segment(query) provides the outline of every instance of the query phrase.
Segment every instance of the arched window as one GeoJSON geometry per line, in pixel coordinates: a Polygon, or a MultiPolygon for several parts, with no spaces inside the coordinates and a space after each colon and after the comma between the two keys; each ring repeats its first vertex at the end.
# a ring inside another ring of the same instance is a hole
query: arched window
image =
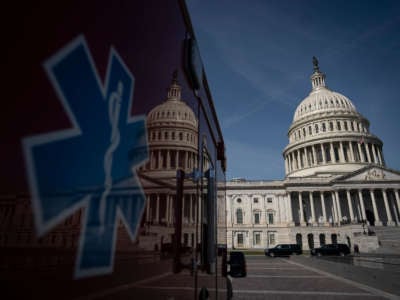
{"type": "Polygon", "coordinates": [[[331,240],[332,244],[337,244],[337,234],[331,234],[331,240]]]}
{"type": "Polygon", "coordinates": [[[318,124],[315,124],[315,132],[318,133],[319,131],[318,124]]]}
{"type": "Polygon", "coordinates": [[[309,126],[309,135],[312,135],[312,128],[313,127],[309,126]]]}
{"type": "Polygon", "coordinates": [[[319,236],[320,246],[322,246],[326,244],[325,239],[325,234],[322,234],[322,232],[319,236]]]}
{"type": "Polygon", "coordinates": [[[296,244],[300,246],[302,249],[302,235],[299,233],[297,233],[296,236],[296,244]]]}
{"type": "Polygon", "coordinates": [[[309,249],[313,249],[314,247],[314,237],[312,233],[308,234],[307,236],[309,249]]]}
{"type": "Polygon", "coordinates": [[[241,208],[238,208],[236,211],[236,216],[237,224],[243,224],[243,212],[241,208]]]}
{"type": "Polygon", "coordinates": [[[326,131],[326,127],[325,123],[322,123],[322,131],[325,132],[326,131]]]}
{"type": "Polygon", "coordinates": [[[333,122],[330,122],[329,125],[329,130],[332,131],[333,131],[333,122]]]}

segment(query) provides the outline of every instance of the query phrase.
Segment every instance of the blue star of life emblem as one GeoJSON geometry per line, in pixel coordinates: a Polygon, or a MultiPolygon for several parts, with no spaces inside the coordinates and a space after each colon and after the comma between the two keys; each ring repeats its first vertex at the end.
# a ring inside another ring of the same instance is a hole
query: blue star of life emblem
{"type": "Polygon", "coordinates": [[[75,271],[75,278],[112,273],[118,222],[121,220],[133,241],[135,237],[145,205],[145,197],[134,168],[148,159],[148,143],[144,116],[134,117],[130,116],[133,94],[134,78],[115,49],[111,47],[104,85],[100,79],[85,39],[82,35],[72,41],[43,63],[43,67],[72,125],[73,128],[27,137],[22,140],[36,229],[39,236],[44,235],[79,208],[84,208],[84,217],[81,223],[81,231],[75,271]],[[121,192],[115,185],[125,179],[130,181],[129,191],[121,192]]]}

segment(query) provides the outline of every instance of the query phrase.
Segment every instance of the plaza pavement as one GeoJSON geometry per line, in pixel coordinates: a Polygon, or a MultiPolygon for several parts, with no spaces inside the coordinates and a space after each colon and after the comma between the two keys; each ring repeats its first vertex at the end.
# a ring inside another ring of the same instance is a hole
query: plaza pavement
{"type": "Polygon", "coordinates": [[[260,255],[247,255],[247,278],[233,278],[234,300],[249,299],[253,300],[264,299],[301,299],[322,299],[326,300],[351,299],[355,300],[362,299],[400,299],[400,265],[389,270],[357,266],[323,258],[304,256],[292,256],[288,258],[271,258],[260,255]]]}

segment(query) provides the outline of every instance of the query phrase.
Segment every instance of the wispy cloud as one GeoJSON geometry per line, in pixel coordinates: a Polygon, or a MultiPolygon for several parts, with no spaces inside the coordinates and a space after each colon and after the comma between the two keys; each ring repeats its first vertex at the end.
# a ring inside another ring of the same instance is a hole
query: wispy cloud
{"type": "Polygon", "coordinates": [[[259,147],[235,140],[228,139],[226,140],[228,152],[227,154],[228,158],[228,175],[229,179],[236,177],[241,177],[241,174],[252,174],[250,178],[246,179],[264,179],[268,178],[273,179],[281,179],[275,174],[281,174],[282,178],[284,175],[283,171],[284,167],[284,163],[281,154],[280,156],[281,150],[267,147],[259,147]],[[229,161],[234,161],[234,164],[230,165],[229,161]]]}
{"type": "Polygon", "coordinates": [[[352,51],[357,48],[362,44],[374,38],[378,35],[382,35],[386,31],[397,24],[398,26],[400,22],[400,16],[398,16],[393,19],[386,20],[386,21],[372,28],[369,28],[358,35],[350,41],[348,42],[341,41],[340,43],[337,42],[335,43],[341,45],[338,47],[328,49],[324,54],[324,57],[330,57],[339,56],[345,53],[352,51]]]}

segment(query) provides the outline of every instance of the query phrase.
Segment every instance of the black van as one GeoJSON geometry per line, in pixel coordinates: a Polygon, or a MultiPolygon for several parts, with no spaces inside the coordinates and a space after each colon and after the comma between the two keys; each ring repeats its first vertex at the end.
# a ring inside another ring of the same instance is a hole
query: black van
{"type": "Polygon", "coordinates": [[[265,249],[265,255],[268,256],[272,257],[279,256],[288,256],[294,254],[298,255],[302,254],[302,250],[299,244],[279,244],[273,248],[271,248],[265,249]]]}
{"type": "Polygon", "coordinates": [[[338,255],[342,256],[350,254],[350,248],[345,244],[326,244],[318,248],[312,249],[311,252],[312,255],[320,256],[325,255],[338,255]]]}

